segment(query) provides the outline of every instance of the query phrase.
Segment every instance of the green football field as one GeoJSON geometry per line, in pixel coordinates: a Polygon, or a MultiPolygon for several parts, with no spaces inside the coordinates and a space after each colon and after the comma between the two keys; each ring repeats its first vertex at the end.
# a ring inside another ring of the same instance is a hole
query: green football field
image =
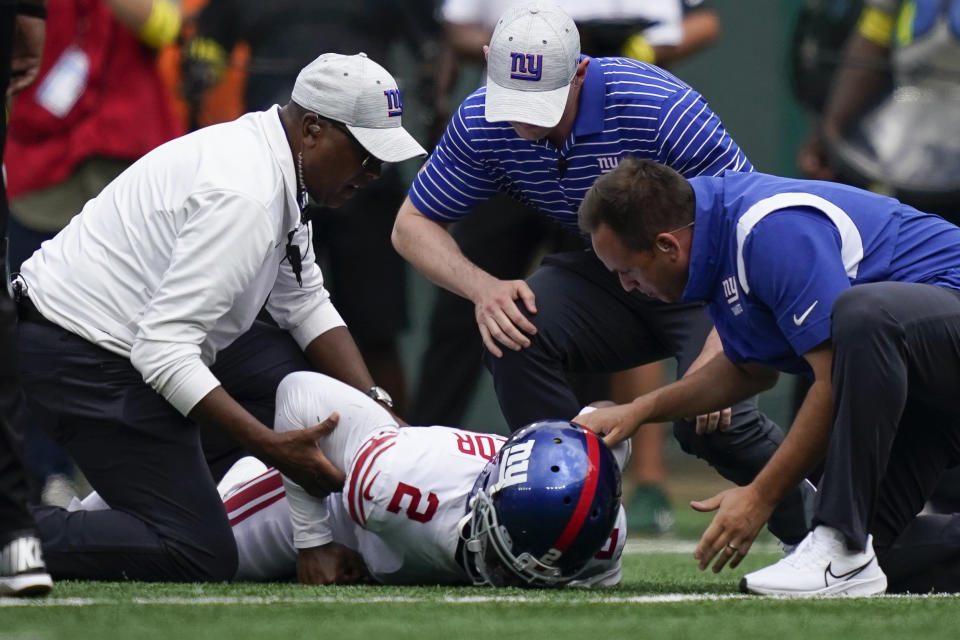
{"type": "Polygon", "coordinates": [[[354,587],[307,587],[291,584],[158,585],[141,583],[59,582],[50,598],[33,601],[0,599],[0,640],[137,638],[270,639],[344,638],[385,639],[481,638],[556,639],[656,638],[710,640],[756,638],[787,640],[910,638],[956,638],[960,633],[960,598],[931,596],[793,601],[741,596],[736,589],[739,575],[777,559],[776,552],[753,553],[738,570],[717,575],[698,572],[687,548],[682,552],[656,550],[685,547],[690,543],[632,541],[625,557],[625,579],[619,588],[555,591],[508,589],[358,586],[354,587]]]}
{"type": "Polygon", "coordinates": [[[34,602],[0,598],[0,640],[101,640],[106,638],[176,640],[181,638],[219,640],[257,639],[272,640],[410,639],[417,640],[472,638],[532,640],[634,638],[713,640],[855,640],[960,638],[960,597],[937,596],[791,601],[740,595],[738,588],[739,577],[782,557],[771,534],[764,532],[740,568],[717,575],[698,571],[691,555],[697,538],[710,521],[710,515],[696,513],[684,506],[688,499],[706,497],[727,486],[715,474],[684,459],[684,469],[671,469],[675,524],[673,535],[659,538],[632,537],[626,545],[623,583],[614,589],[557,591],[510,589],[357,586],[353,587],[308,587],[292,584],[173,584],[58,582],[50,597],[34,602]]]}

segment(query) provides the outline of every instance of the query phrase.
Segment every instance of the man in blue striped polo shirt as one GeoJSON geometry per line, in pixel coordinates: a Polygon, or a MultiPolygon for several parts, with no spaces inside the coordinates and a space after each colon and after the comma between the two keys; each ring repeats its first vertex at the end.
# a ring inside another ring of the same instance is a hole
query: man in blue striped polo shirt
{"type": "MultiPolygon", "coordinates": [[[[615,167],[626,154],[658,159],[686,175],[716,175],[725,170],[751,171],[750,163],[697,92],[664,70],[630,59],[580,56],[578,31],[572,20],[552,4],[533,4],[508,10],[499,21],[488,49],[488,84],[464,100],[429,160],[415,180],[399,212],[392,237],[398,252],[438,285],[473,301],[500,405],[512,429],[542,418],[572,418],[580,406],[566,379],[568,372],[613,372],[674,355],[682,372],[687,370],[700,353],[712,325],[701,304],[665,305],[638,293],[626,293],[588,249],[548,257],[528,282],[499,280],[467,260],[447,231],[446,224],[462,218],[493,193],[505,191],[577,234],[577,207],[596,178],[615,167]]],[[[758,411],[754,401],[734,406],[730,427],[716,430],[717,414],[675,424],[675,434],[685,450],[705,459],[738,485],[749,483],[773,453],[784,434],[758,411]]],[[[771,530],[786,542],[797,542],[806,532],[802,492],[798,488],[770,520],[771,530]]],[[[714,336],[707,351],[720,349],[714,336]]]]}
{"type": "Polygon", "coordinates": [[[725,348],[694,374],[626,404],[597,410],[578,419],[614,446],[642,424],[726,405],[774,384],[778,370],[806,375],[813,382],[782,446],[752,482],[693,504],[698,511],[718,511],[694,552],[701,569],[739,565],[776,502],[817,465],[824,466],[812,524],[817,525],[792,554],[773,565],[746,575],[740,585],[747,592],[787,596],[862,595],[890,591],[960,591],[960,514],[918,514],[944,471],[960,462],[960,401],[956,391],[960,383],[960,227],[886,197],[835,183],[788,179],[756,173],[730,173],[686,179],[662,164],[631,158],[595,183],[580,208],[581,228],[590,233],[596,253],[627,289],[643,288],[665,301],[706,301],[725,348]]]}

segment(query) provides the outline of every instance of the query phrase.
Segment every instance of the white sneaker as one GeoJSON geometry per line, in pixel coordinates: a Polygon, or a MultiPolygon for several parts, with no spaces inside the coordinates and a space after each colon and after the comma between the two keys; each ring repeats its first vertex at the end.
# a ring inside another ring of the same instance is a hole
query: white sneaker
{"type": "Polygon", "coordinates": [[[795,543],[793,544],[780,541],[779,546],[782,552],[785,557],[790,555],[794,553],[797,549],[801,543],[795,543]]]}
{"type": "Polygon", "coordinates": [[[46,595],[52,588],[53,582],[42,560],[39,540],[31,534],[13,539],[0,549],[0,596],[21,596],[25,597],[46,595]]]}
{"type": "Polygon", "coordinates": [[[886,576],[880,568],[872,544],[872,536],[868,536],[865,550],[861,552],[847,550],[843,535],[835,529],[820,525],[808,534],[793,553],[774,564],[744,576],[740,584],[741,591],[754,594],[799,597],[833,596],[838,595],[859,596],[883,593],[887,586],[886,576]]]}

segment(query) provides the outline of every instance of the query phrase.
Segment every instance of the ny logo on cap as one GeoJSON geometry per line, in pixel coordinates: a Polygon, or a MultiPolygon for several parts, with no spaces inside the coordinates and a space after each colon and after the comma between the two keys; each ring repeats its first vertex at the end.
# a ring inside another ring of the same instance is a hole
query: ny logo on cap
{"type": "Polygon", "coordinates": [[[534,81],[538,81],[541,79],[543,54],[528,54],[511,52],[511,79],[516,79],[534,81]]]}
{"type": "Polygon", "coordinates": [[[395,116],[401,116],[403,112],[401,96],[399,89],[390,89],[383,92],[387,99],[388,116],[392,117],[395,116]]]}

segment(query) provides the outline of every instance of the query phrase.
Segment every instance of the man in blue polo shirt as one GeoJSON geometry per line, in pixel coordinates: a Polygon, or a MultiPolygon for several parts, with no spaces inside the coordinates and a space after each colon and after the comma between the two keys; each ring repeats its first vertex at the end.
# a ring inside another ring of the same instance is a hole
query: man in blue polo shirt
{"type": "Polygon", "coordinates": [[[778,370],[808,375],[814,381],[785,441],[752,483],[691,505],[700,511],[719,510],[694,553],[702,568],[738,565],[779,499],[823,461],[813,529],[793,553],[776,564],[746,576],[740,587],[754,593],[786,595],[869,594],[890,590],[960,590],[960,515],[917,516],[943,470],[960,462],[960,398],[955,391],[960,383],[960,227],[886,197],[842,185],[744,173],[686,179],[660,163],[630,158],[595,183],[580,208],[580,223],[606,267],[618,274],[624,289],[640,289],[667,301],[706,301],[725,349],[692,375],[625,405],[603,409],[578,419],[613,444],[628,437],[640,424],[720,407],[772,386],[778,370]]]}
{"type": "MultiPolygon", "coordinates": [[[[699,94],[663,69],[626,58],[591,58],[580,55],[576,24],[554,5],[538,3],[508,10],[499,21],[488,48],[488,83],[463,101],[431,157],[414,182],[398,214],[392,237],[398,252],[435,283],[472,301],[501,407],[511,429],[542,418],[573,417],[581,406],[567,382],[569,372],[614,372],[674,355],[683,373],[700,353],[712,325],[701,304],[665,305],[643,295],[624,292],[590,250],[551,255],[528,281],[496,279],[466,258],[445,228],[496,192],[503,191],[536,208],[567,229],[577,234],[577,207],[594,180],[630,154],[658,159],[688,176],[752,170],[750,163],[699,94]]],[[[729,429],[701,436],[695,423],[679,420],[674,431],[684,450],[704,458],[736,484],[749,483],[770,457],[784,435],[748,401],[735,406],[729,429]]],[[[786,542],[798,542],[807,531],[800,489],[771,519],[771,530],[786,542]]],[[[699,430],[711,422],[703,417],[699,430]]]]}

